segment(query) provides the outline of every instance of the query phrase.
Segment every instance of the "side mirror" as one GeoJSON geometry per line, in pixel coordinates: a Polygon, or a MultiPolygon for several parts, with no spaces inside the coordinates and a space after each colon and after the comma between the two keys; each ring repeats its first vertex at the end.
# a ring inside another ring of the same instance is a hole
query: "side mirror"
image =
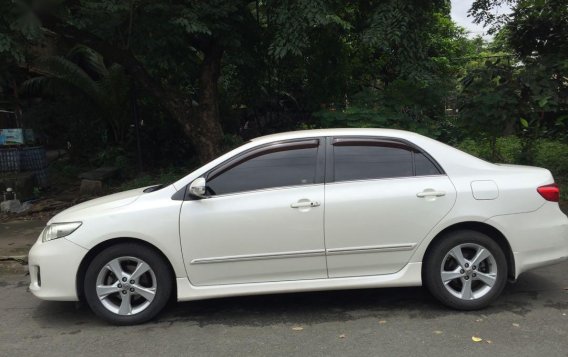
{"type": "Polygon", "coordinates": [[[206,191],[206,182],[205,178],[201,177],[196,179],[190,184],[189,189],[189,194],[195,197],[200,198],[207,198],[206,191]]]}

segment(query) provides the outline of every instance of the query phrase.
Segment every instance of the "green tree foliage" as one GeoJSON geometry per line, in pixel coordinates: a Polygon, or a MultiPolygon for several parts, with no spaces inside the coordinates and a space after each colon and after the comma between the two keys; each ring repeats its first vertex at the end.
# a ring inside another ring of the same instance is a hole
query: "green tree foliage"
{"type": "Polygon", "coordinates": [[[60,95],[72,95],[76,93],[82,94],[79,100],[83,100],[85,104],[97,112],[98,117],[104,121],[112,134],[112,142],[115,146],[124,144],[126,132],[131,122],[130,85],[130,79],[121,66],[115,63],[107,67],[101,55],[90,49],[82,46],[78,46],[71,50],[65,57],[59,56],[52,56],[41,58],[35,63],[36,71],[44,75],[25,80],[21,85],[21,89],[24,94],[32,96],[42,95],[56,97],[60,95]]]}
{"type": "Polygon", "coordinates": [[[361,127],[392,127],[413,130],[437,137],[451,137],[452,118],[447,117],[446,110],[451,104],[458,78],[462,75],[467,58],[474,50],[474,44],[467,38],[464,30],[456,26],[449,17],[449,8],[443,3],[436,5],[436,3],[386,1],[379,4],[358,36],[356,44],[349,55],[350,71],[346,73],[346,78],[357,78],[345,81],[353,83],[343,95],[343,102],[336,102],[327,109],[315,114],[321,121],[321,125],[327,127],[346,126],[361,127]]]}
{"type": "MultiPolygon", "coordinates": [[[[145,154],[157,161],[163,152],[197,156],[199,162],[207,161],[232,144],[256,135],[305,127],[392,127],[417,131],[455,144],[466,137],[486,137],[498,158],[497,138],[507,133],[521,136],[523,157],[530,162],[535,140],[541,136],[566,137],[567,59],[567,8],[562,0],[475,0],[470,13],[495,34],[491,44],[479,38],[472,39],[450,19],[450,1],[394,0],[371,1],[305,0],[153,0],[13,0],[0,2],[0,85],[4,98],[23,93],[14,89],[23,83],[25,99],[13,99],[29,114],[66,112],[64,118],[80,118],[109,127],[112,142],[128,142],[124,134],[130,118],[130,85],[138,90],[144,142],[153,147],[145,154]],[[89,48],[90,58],[67,55],[72,48],[89,48]],[[511,6],[513,12],[496,15],[494,8],[501,3],[511,6]],[[175,131],[186,138],[170,135],[175,131]]],[[[91,141],[102,140],[98,131],[91,141]]],[[[80,133],[81,141],[86,142],[87,133],[80,133]]]]}
{"type": "Polygon", "coordinates": [[[474,65],[468,72],[462,81],[463,87],[460,93],[460,122],[465,129],[473,133],[480,133],[486,135],[490,143],[492,160],[497,160],[496,139],[506,131],[508,125],[515,124],[515,120],[519,118],[521,110],[519,106],[521,87],[518,71],[509,64],[506,56],[495,60],[486,60],[479,65],[474,65]]]}
{"type": "MultiPolygon", "coordinates": [[[[566,137],[566,122],[568,115],[568,7],[564,1],[548,0],[492,1],[479,0],[474,3],[471,12],[478,21],[490,26],[496,34],[494,42],[480,56],[490,59],[479,63],[472,62],[463,83],[461,120],[466,128],[488,136],[493,144],[499,135],[519,132],[523,139],[521,161],[531,164],[534,160],[536,139],[543,136],[566,137]],[[493,8],[502,2],[512,6],[512,14],[497,16],[493,14],[493,8]]],[[[497,153],[493,150],[494,157],[497,153]]]]}
{"type": "Polygon", "coordinates": [[[42,38],[42,34],[38,20],[31,12],[29,5],[24,1],[17,0],[13,1],[2,1],[0,4],[0,56],[4,59],[0,63],[0,69],[6,76],[7,65],[17,63],[21,63],[25,61],[26,51],[26,45],[42,38]]]}
{"type": "Polygon", "coordinates": [[[298,0],[294,1],[286,0],[279,0],[277,1],[265,1],[258,3],[262,8],[265,26],[264,28],[270,31],[270,43],[268,47],[268,54],[277,59],[282,59],[289,55],[294,55],[299,56],[314,43],[314,33],[331,25],[336,25],[338,29],[348,30],[353,26],[339,16],[341,3],[333,1],[319,0],[298,0]]]}

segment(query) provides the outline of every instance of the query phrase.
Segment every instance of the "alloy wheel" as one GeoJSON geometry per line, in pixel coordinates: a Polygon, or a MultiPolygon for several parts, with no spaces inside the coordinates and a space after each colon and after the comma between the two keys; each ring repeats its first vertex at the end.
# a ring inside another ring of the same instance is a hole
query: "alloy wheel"
{"type": "Polygon", "coordinates": [[[465,300],[473,300],[481,298],[491,291],[496,282],[498,273],[496,260],[493,255],[488,249],[481,245],[472,243],[467,243],[456,246],[446,253],[441,265],[441,276],[442,282],[447,291],[457,298],[465,300]]]}
{"type": "Polygon", "coordinates": [[[122,315],[133,315],[141,312],[148,308],[156,296],[157,286],[157,281],[156,276],[150,265],[138,258],[130,256],[125,256],[113,259],[103,266],[97,276],[96,283],[96,293],[103,306],[108,310],[115,314],[122,315]]]}

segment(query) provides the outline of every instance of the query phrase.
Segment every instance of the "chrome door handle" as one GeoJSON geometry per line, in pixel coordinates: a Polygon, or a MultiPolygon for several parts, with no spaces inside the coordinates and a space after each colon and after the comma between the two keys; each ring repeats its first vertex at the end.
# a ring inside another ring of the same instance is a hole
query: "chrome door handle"
{"type": "Polygon", "coordinates": [[[425,190],[424,191],[417,193],[417,195],[416,196],[420,198],[427,197],[438,197],[445,196],[446,193],[443,191],[425,190]]]}
{"type": "Polygon", "coordinates": [[[301,208],[312,207],[316,207],[320,206],[320,203],[316,201],[299,201],[295,203],[293,203],[289,206],[292,208],[301,208]]]}

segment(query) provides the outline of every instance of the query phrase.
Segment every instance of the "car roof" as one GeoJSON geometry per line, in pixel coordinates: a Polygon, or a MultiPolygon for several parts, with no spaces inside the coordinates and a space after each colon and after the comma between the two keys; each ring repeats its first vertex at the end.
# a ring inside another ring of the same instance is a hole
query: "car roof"
{"type": "Polygon", "coordinates": [[[321,129],[305,130],[286,132],[267,135],[252,139],[253,142],[267,142],[314,137],[335,136],[383,136],[401,138],[409,138],[419,136],[421,135],[407,131],[394,129],[376,128],[337,128],[333,129],[321,129]]]}
{"type": "Polygon", "coordinates": [[[175,188],[179,189],[201,175],[208,170],[242,152],[249,149],[260,145],[273,143],[278,141],[331,136],[372,136],[398,138],[407,140],[424,150],[433,157],[448,174],[455,173],[463,174],[465,172],[473,173],[489,169],[494,169],[495,165],[486,162],[452,147],[430,138],[413,132],[395,129],[373,128],[342,128],[338,129],[317,129],[286,132],[268,135],[255,138],[243,145],[221,156],[196,170],[173,184],[175,188]]]}

